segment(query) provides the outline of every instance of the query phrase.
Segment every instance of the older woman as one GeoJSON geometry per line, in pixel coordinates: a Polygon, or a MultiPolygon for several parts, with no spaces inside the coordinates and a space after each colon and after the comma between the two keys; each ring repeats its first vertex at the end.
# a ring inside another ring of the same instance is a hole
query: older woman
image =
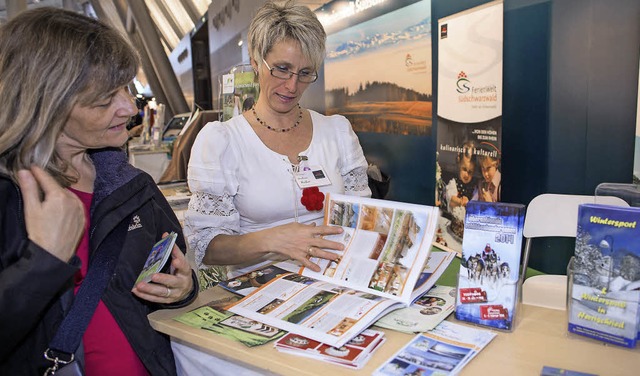
{"type": "MultiPolygon", "coordinates": [[[[146,315],[156,309],[181,306],[191,301],[197,292],[194,276],[185,257],[178,247],[173,247],[171,264],[175,270],[172,274],[154,273],[151,283],[135,282],[154,244],[168,231],[181,232],[178,220],[149,175],[129,165],[121,147],[128,139],[126,125],[137,110],[127,88],[139,68],[137,53],[118,32],[91,18],[61,9],[40,8],[23,12],[0,28],[0,138],[0,317],[0,375],[42,375],[45,369],[54,365],[42,354],[68,361],[73,353],[87,374],[142,375],[171,375],[177,373],[168,338],[150,328],[146,315]]],[[[177,245],[184,250],[184,241],[180,235],[177,245]]]]}
{"type": "Polygon", "coordinates": [[[260,97],[251,109],[227,121],[208,124],[199,134],[192,149],[188,172],[189,186],[193,194],[185,219],[185,232],[198,264],[203,270],[209,267],[211,281],[223,280],[234,275],[234,270],[269,259],[292,259],[318,272],[319,267],[307,258],[311,256],[333,260],[337,254],[326,250],[341,250],[341,244],[323,239],[322,235],[335,234],[341,228],[317,225],[323,215],[321,195],[310,188],[302,189],[296,179],[296,173],[306,167],[320,168],[331,183],[317,187],[320,192],[333,192],[370,196],[366,172],[367,164],[357,137],[347,119],[341,116],[324,116],[314,111],[302,108],[299,103],[305,90],[316,81],[324,57],[326,36],[322,26],[312,11],[289,0],[281,5],[270,1],[260,8],[249,26],[248,35],[249,56],[260,86],[260,97]]]}

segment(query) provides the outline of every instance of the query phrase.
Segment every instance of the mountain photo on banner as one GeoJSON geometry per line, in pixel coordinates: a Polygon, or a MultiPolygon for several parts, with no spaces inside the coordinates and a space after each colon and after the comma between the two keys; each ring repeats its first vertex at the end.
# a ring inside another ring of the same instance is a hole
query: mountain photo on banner
{"type": "Polygon", "coordinates": [[[431,0],[422,0],[358,24],[347,27],[328,36],[327,41],[327,53],[324,66],[326,111],[328,115],[341,114],[348,118],[356,132],[368,132],[430,136],[432,127],[431,0]]]}

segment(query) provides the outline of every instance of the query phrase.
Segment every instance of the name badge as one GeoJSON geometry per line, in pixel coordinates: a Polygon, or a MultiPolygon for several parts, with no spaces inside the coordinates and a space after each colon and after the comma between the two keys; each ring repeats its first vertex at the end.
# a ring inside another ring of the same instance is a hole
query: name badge
{"type": "Polygon", "coordinates": [[[320,166],[310,166],[306,167],[294,174],[295,179],[299,187],[302,189],[310,187],[317,187],[329,185],[331,184],[331,182],[323,168],[320,166]]]}

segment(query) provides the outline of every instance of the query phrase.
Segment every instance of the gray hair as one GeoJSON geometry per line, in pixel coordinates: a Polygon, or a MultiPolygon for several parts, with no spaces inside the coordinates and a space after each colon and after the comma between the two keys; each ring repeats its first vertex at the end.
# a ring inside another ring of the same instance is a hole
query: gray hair
{"type": "Polygon", "coordinates": [[[23,12],[0,27],[0,103],[4,104],[0,116],[0,171],[14,178],[18,170],[34,165],[42,167],[54,176],[62,185],[67,186],[73,182],[74,178],[64,174],[68,167],[55,150],[56,141],[62,132],[74,105],[91,105],[130,83],[138,71],[139,59],[137,53],[124,36],[114,29],[95,19],[73,12],[56,8],[42,7],[23,12]]]}
{"type": "Polygon", "coordinates": [[[282,4],[277,3],[273,1],[269,1],[262,6],[252,20],[248,32],[248,47],[250,58],[260,65],[265,57],[277,43],[287,40],[292,40],[299,43],[303,54],[311,63],[314,70],[318,70],[324,60],[326,32],[314,13],[306,6],[296,4],[294,0],[289,0],[282,4]]]}

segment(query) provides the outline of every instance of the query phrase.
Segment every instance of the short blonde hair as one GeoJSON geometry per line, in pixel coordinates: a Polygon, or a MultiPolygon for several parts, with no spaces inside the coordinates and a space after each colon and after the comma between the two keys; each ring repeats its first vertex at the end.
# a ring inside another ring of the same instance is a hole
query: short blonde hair
{"type": "Polygon", "coordinates": [[[283,3],[269,1],[260,8],[250,24],[248,32],[248,47],[250,58],[260,65],[266,56],[276,44],[286,40],[291,40],[299,43],[303,54],[312,64],[312,68],[317,71],[324,61],[326,35],[325,31],[315,14],[306,6],[296,4],[294,0],[290,0],[283,3]]]}
{"type": "Polygon", "coordinates": [[[0,171],[14,178],[17,170],[37,165],[47,170],[64,186],[71,184],[75,178],[65,175],[68,166],[55,151],[56,142],[62,131],[74,105],[89,105],[130,83],[138,71],[139,57],[126,38],[117,31],[98,20],[67,10],[48,7],[43,7],[23,12],[0,27],[0,102],[3,106],[0,116],[0,171]]]}

